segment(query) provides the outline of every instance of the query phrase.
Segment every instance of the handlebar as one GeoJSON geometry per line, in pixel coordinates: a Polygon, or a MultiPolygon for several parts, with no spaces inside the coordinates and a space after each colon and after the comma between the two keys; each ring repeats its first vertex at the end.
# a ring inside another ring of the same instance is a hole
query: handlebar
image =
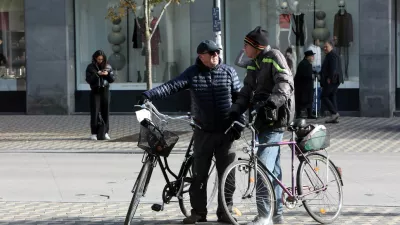
{"type": "Polygon", "coordinates": [[[169,120],[180,120],[186,122],[188,122],[192,127],[196,127],[200,129],[202,127],[195,123],[195,122],[193,118],[189,112],[184,116],[177,116],[173,117],[160,113],[156,107],[149,101],[148,101],[141,105],[134,105],[134,107],[136,107],[149,110],[154,115],[163,122],[167,122],[169,120]]]}
{"type": "Polygon", "coordinates": [[[251,113],[252,117],[252,121],[249,123],[244,124],[239,122],[240,121],[234,121],[231,125],[225,132],[226,135],[229,131],[231,129],[236,125],[238,125],[243,128],[247,128],[246,127],[250,129],[255,133],[255,128],[254,130],[253,125],[257,117],[257,111],[255,110],[254,109],[251,113]]]}

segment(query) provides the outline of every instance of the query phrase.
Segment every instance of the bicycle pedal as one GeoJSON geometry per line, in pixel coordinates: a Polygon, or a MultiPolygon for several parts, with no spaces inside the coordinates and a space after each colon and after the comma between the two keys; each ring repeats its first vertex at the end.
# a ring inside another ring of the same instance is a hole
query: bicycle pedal
{"type": "Polygon", "coordinates": [[[151,207],[152,210],[158,212],[163,210],[164,209],[163,205],[159,204],[153,204],[151,207]]]}

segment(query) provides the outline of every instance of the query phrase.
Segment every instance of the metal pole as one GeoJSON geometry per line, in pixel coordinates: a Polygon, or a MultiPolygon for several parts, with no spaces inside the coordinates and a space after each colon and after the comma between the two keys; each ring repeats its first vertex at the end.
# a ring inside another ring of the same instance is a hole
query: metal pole
{"type": "MultiPolygon", "coordinates": [[[[222,42],[221,22],[221,1],[219,0],[214,0],[213,17],[213,29],[215,36],[215,41],[219,48],[223,49],[222,42]]],[[[223,50],[221,50],[220,55],[220,56],[223,61],[223,50]]]]}

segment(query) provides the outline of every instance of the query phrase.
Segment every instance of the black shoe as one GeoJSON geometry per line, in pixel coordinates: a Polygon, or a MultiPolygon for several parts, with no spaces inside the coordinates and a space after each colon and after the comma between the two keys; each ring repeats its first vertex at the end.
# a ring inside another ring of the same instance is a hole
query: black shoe
{"type": "Polygon", "coordinates": [[[205,216],[201,216],[194,214],[190,214],[192,215],[184,219],[183,220],[183,224],[194,224],[200,222],[198,223],[203,222],[207,222],[207,220],[205,216]]]}
{"type": "MultiPolygon", "coordinates": [[[[231,224],[231,222],[228,216],[224,215],[220,216],[218,216],[218,218],[217,222],[222,223],[231,224]]],[[[238,219],[234,218],[235,222],[237,222],[237,220],[238,219]]]]}
{"type": "Polygon", "coordinates": [[[273,216],[273,223],[276,224],[283,224],[284,223],[283,216],[281,215],[277,215],[273,216]]]}

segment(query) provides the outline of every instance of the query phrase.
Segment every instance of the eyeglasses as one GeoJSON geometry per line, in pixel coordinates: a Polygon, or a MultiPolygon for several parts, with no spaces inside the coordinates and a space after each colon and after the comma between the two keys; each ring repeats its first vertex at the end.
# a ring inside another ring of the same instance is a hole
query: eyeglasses
{"type": "Polygon", "coordinates": [[[219,55],[220,53],[220,51],[210,51],[202,53],[204,54],[208,54],[212,56],[219,55]]]}
{"type": "Polygon", "coordinates": [[[345,6],[339,6],[339,8],[345,8],[345,6]]]}

